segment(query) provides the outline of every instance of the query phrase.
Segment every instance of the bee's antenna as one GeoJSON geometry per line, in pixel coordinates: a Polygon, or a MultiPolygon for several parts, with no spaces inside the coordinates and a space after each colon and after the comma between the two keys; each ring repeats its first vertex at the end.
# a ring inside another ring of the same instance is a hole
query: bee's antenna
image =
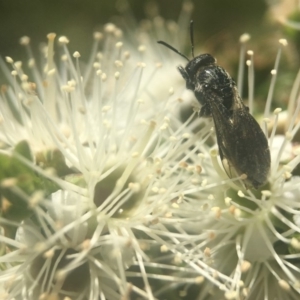
{"type": "Polygon", "coordinates": [[[190,61],[186,56],[170,45],[163,41],[158,41],[157,43],[161,44],[165,46],[173,51],[183,57],[189,61],[190,61]]]}
{"type": "Polygon", "coordinates": [[[193,26],[193,20],[191,20],[190,23],[190,36],[191,46],[192,56],[194,59],[194,41],[193,26]]]}

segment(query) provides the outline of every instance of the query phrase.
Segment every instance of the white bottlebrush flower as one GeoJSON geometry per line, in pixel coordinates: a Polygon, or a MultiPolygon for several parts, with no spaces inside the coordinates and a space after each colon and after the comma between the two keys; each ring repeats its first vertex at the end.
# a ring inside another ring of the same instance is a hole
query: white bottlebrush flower
{"type": "MultiPolygon", "coordinates": [[[[182,100],[190,100],[191,94],[186,93],[183,80],[175,70],[180,58],[155,44],[157,39],[169,40],[163,28],[162,18],[156,18],[153,23],[147,23],[139,33],[140,42],[136,48],[122,39],[120,29],[109,23],[103,33],[95,33],[95,43],[89,64],[82,71],[78,51],[71,55],[67,47],[68,40],[64,37],[59,38],[62,54],[59,64],[54,58],[54,34],[48,36],[49,43],[45,50],[45,67],[41,74],[31,56],[28,64],[33,75],[25,75],[21,63],[6,58],[13,71],[1,64],[10,82],[10,87],[3,87],[0,102],[0,129],[1,153],[7,159],[16,157],[19,163],[35,170],[30,176],[34,190],[21,190],[19,170],[1,179],[1,191],[7,199],[2,199],[1,234],[1,254],[0,295],[5,299],[168,299],[297,299],[299,295],[300,220],[299,211],[299,178],[294,174],[299,161],[299,151],[292,139],[298,130],[297,116],[300,102],[297,94],[299,83],[296,79],[287,113],[285,136],[275,136],[278,120],[282,114],[278,108],[272,115],[270,111],[279,58],[272,73],[272,82],[266,106],[264,127],[267,132],[267,121],[273,121],[269,142],[272,159],[272,165],[268,183],[260,190],[245,190],[240,178],[228,178],[219,161],[211,120],[198,118],[196,111],[183,122],[177,116],[182,100]],[[20,152],[11,150],[23,140],[27,140],[32,152],[32,162],[20,152]],[[27,215],[16,219],[9,214],[11,208],[17,207],[15,198],[8,191],[17,196],[18,204],[26,207],[27,215]],[[42,188],[41,178],[55,182],[42,188]],[[150,27],[160,34],[154,38],[146,29],[150,27]],[[97,52],[98,43],[102,51],[97,52]]],[[[252,52],[248,52],[250,56],[248,63],[250,75],[252,71],[252,52]]],[[[31,54],[28,37],[21,40],[31,54]]],[[[253,93],[250,87],[249,106],[252,112],[253,93]]],[[[252,75],[248,84],[253,87],[252,75]]],[[[175,31],[176,27],[171,23],[170,29],[175,31]]],[[[249,38],[244,35],[243,43],[249,38]]]]}
{"type": "MultiPolygon", "coordinates": [[[[5,58],[12,68],[12,73],[1,61],[1,65],[11,85],[3,87],[1,97],[1,158],[9,160],[16,169],[11,170],[9,178],[1,176],[1,192],[7,199],[3,199],[3,214],[0,219],[3,230],[2,238],[0,282],[5,299],[114,299],[137,297],[156,299],[162,293],[172,294],[175,287],[201,283],[204,279],[188,265],[179,265],[178,251],[172,240],[183,239],[188,235],[178,232],[169,232],[168,227],[176,201],[182,197],[184,191],[192,188],[201,171],[199,166],[187,167],[186,163],[192,153],[190,149],[198,138],[205,142],[210,133],[210,126],[205,126],[197,136],[192,135],[195,127],[203,122],[190,124],[194,114],[184,123],[178,120],[177,113],[183,87],[175,89],[162,83],[174,76],[173,84],[181,78],[174,69],[174,64],[144,32],[141,37],[146,42],[135,50],[132,44],[123,43],[120,30],[112,24],[107,24],[103,34],[95,33],[95,46],[85,73],[81,71],[78,51],[71,56],[67,47],[67,37],[58,38],[62,53],[61,62],[55,64],[54,53],[54,34],[48,34],[48,45],[45,49],[45,67],[40,73],[32,56],[29,61],[30,75],[25,74],[21,63],[5,58]],[[30,154],[14,150],[25,139],[31,150],[30,154]],[[30,189],[21,185],[23,176],[29,177],[30,189]],[[17,214],[19,206],[27,212],[25,216],[17,214]],[[97,43],[102,43],[102,53],[97,52],[97,43]],[[162,60],[167,62],[167,66],[161,66],[162,60]],[[166,253],[158,258],[156,253],[166,253]],[[164,222],[159,221],[161,217],[166,218],[164,222]],[[164,289],[168,281],[169,290],[164,289]]],[[[25,37],[20,40],[30,53],[29,39],[25,37]]]]}

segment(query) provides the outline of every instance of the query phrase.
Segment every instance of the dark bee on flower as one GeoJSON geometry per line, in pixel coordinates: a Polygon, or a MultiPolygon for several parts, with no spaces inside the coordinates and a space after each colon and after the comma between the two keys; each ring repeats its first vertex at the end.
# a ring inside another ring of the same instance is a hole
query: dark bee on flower
{"type": "Polygon", "coordinates": [[[193,21],[191,21],[190,32],[193,59],[191,60],[170,45],[162,41],[157,41],[188,60],[186,67],[179,66],[178,69],[186,83],[186,88],[192,90],[201,105],[200,116],[213,118],[219,152],[222,163],[229,177],[232,177],[233,167],[238,175],[245,175],[245,186],[257,188],[266,183],[270,168],[270,153],[267,139],[261,128],[242,101],[237,89],[236,83],[224,69],[216,64],[216,59],[209,54],[204,54],[194,57],[193,28],[193,21]]]}

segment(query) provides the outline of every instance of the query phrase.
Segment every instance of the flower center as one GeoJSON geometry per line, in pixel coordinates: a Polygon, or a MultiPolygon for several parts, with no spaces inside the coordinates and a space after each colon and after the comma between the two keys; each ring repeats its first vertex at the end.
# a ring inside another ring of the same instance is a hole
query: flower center
{"type": "Polygon", "coordinates": [[[121,187],[119,187],[120,179],[126,170],[126,166],[121,166],[114,170],[107,176],[102,180],[98,182],[95,186],[94,193],[94,203],[98,208],[102,206],[103,212],[104,211],[112,216],[117,218],[121,217],[127,217],[131,214],[143,197],[144,192],[140,189],[140,185],[136,183],[135,176],[131,173],[121,187]]]}
{"type": "Polygon", "coordinates": [[[81,292],[90,283],[89,267],[87,261],[80,264],[75,262],[72,257],[76,256],[78,252],[70,247],[66,249],[59,249],[55,250],[51,249],[47,251],[35,258],[31,266],[30,271],[32,281],[32,288],[38,289],[39,294],[47,293],[45,294],[52,293],[63,295],[67,295],[71,292],[76,294],[81,292]],[[66,267],[72,271],[65,272],[62,270],[66,267]],[[70,266],[74,262],[74,267],[70,266]]]}

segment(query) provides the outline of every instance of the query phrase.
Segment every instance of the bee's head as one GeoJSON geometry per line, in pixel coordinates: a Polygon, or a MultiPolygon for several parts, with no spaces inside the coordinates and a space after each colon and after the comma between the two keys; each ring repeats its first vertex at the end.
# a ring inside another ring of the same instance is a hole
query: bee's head
{"type": "Polygon", "coordinates": [[[196,73],[206,67],[209,66],[216,64],[216,59],[212,56],[209,54],[202,54],[198,56],[189,61],[185,68],[181,66],[177,67],[182,76],[185,80],[187,89],[194,90],[195,86],[194,85],[196,73]]]}
{"type": "Polygon", "coordinates": [[[186,72],[190,75],[188,76],[194,76],[197,72],[200,69],[216,64],[216,59],[212,56],[209,54],[202,54],[198,56],[189,61],[185,68],[186,72]]]}
{"type": "Polygon", "coordinates": [[[208,66],[216,64],[216,59],[212,56],[209,54],[202,54],[196,57],[194,57],[194,52],[193,29],[193,22],[191,19],[190,26],[191,49],[192,51],[192,60],[191,60],[175,48],[163,41],[158,41],[158,43],[163,45],[183,57],[188,61],[188,63],[184,69],[182,66],[177,67],[182,76],[186,82],[186,85],[187,89],[193,90],[195,89],[196,75],[198,71],[208,66]]]}

